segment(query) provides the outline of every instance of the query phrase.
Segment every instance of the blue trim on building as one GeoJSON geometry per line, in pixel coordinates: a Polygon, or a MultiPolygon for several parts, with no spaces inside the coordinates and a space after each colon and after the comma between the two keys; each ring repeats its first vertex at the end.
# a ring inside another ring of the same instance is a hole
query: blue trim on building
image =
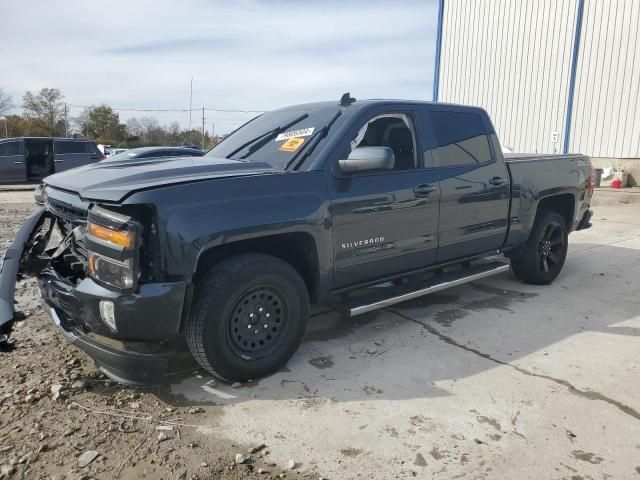
{"type": "Polygon", "coordinates": [[[565,126],[563,150],[563,153],[568,153],[570,139],[572,118],[573,105],[574,101],[575,85],[577,70],[577,66],[580,44],[584,7],[584,0],[579,0],[577,12],[575,32],[570,77],[565,126]]]}
{"type": "Polygon", "coordinates": [[[439,7],[437,29],[436,47],[435,58],[434,74],[433,85],[433,101],[438,101],[439,89],[440,64],[441,60],[442,35],[443,29],[444,1],[445,0],[439,0],[439,7]]]}

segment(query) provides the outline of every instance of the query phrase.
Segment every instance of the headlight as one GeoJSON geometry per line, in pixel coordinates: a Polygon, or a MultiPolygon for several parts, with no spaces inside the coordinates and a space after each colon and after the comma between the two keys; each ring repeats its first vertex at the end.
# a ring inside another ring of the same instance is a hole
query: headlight
{"type": "Polygon", "coordinates": [[[88,257],[89,271],[90,275],[99,280],[113,286],[123,289],[129,289],[133,288],[135,281],[134,276],[133,259],[128,259],[123,262],[117,261],[91,251],[88,251],[88,257]]]}
{"type": "Polygon", "coordinates": [[[95,206],[90,209],[88,217],[86,241],[88,260],[88,272],[94,279],[114,287],[124,290],[129,290],[135,288],[138,276],[138,258],[137,253],[139,249],[142,229],[141,225],[128,216],[95,206]]]}

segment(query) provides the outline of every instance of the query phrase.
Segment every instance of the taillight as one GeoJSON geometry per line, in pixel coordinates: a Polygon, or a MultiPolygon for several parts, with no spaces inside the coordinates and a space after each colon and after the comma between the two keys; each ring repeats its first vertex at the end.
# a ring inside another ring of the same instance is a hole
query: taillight
{"type": "Polygon", "coordinates": [[[100,156],[99,154],[98,161],[101,161],[105,159],[106,158],[105,156],[101,154],[100,156]]]}
{"type": "Polygon", "coordinates": [[[595,170],[593,166],[592,165],[591,170],[588,186],[588,196],[591,197],[593,196],[595,183],[595,170]]]}

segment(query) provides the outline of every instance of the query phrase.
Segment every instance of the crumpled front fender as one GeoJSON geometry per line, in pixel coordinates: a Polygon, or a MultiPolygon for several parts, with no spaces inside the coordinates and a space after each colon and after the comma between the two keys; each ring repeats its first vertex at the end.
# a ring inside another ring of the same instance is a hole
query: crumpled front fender
{"type": "Polygon", "coordinates": [[[5,253],[3,261],[0,267],[0,343],[8,341],[14,318],[14,301],[15,287],[18,273],[26,266],[30,273],[36,273],[24,263],[23,254],[34,252],[34,244],[39,242],[42,246],[37,246],[36,250],[45,249],[43,243],[48,242],[48,235],[42,236],[37,235],[48,215],[45,207],[41,207],[36,210],[26,219],[15,238],[12,244],[5,253]]]}

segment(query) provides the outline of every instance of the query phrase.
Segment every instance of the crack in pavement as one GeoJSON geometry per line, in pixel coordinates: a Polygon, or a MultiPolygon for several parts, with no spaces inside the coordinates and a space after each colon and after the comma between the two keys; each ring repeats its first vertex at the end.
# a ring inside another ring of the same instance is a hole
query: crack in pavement
{"type": "Polygon", "coordinates": [[[398,316],[406,320],[416,323],[435,336],[446,343],[491,361],[497,364],[510,367],[524,375],[533,376],[551,381],[567,388],[569,392],[573,394],[589,400],[597,400],[605,402],[617,408],[624,413],[640,421],[640,412],[631,407],[598,392],[589,390],[582,390],[576,387],[567,380],[556,378],[548,375],[535,373],[529,370],[495,358],[488,354],[476,349],[459,343],[454,339],[442,333],[434,327],[391,308],[385,308],[385,310],[398,316]]]}

